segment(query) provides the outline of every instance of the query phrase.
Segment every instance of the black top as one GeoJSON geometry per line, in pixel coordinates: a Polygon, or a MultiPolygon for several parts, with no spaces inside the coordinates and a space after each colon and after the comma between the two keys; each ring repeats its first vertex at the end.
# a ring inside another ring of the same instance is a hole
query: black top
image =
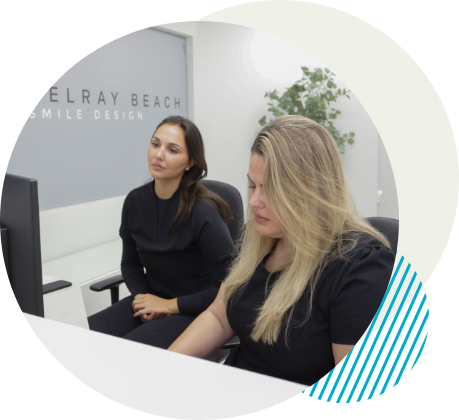
{"type": "MultiPolygon", "coordinates": [[[[288,350],[284,341],[285,328],[282,328],[277,342],[272,346],[254,342],[250,337],[257,314],[256,309],[262,306],[265,298],[265,285],[269,274],[262,261],[257,268],[239,299],[229,304],[227,308],[227,315],[230,326],[240,339],[240,346],[234,349],[227,359],[225,364],[291,381],[312,385],[335,367],[331,343],[340,344],[355,345],[370,324],[382,300],[389,282],[395,258],[392,252],[375,239],[371,239],[356,246],[349,254],[346,262],[340,259],[335,260],[325,268],[318,281],[314,292],[311,317],[305,325],[299,327],[292,324],[288,337],[288,350]]],[[[303,320],[309,307],[309,298],[306,292],[295,307],[294,320],[299,322],[303,320]]],[[[278,276],[269,282],[275,281],[278,276]]]]}
{"type": "Polygon", "coordinates": [[[169,227],[177,212],[179,201],[179,190],[170,199],[162,200],[157,197],[154,191],[154,181],[130,192],[124,202],[120,232],[123,243],[121,270],[125,282],[132,295],[151,293],[164,299],[178,298],[178,307],[181,314],[198,314],[205,310],[215,299],[221,282],[226,276],[230,261],[230,255],[233,250],[233,243],[227,226],[215,208],[203,202],[195,203],[187,220],[172,236],[168,234],[169,227]]]}

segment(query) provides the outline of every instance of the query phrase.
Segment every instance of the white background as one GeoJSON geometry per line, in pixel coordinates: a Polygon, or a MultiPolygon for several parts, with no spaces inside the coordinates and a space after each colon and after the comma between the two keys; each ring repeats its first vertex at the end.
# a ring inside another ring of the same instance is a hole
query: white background
{"type": "MultiPolygon", "coordinates": [[[[411,263],[418,273],[418,278],[425,284],[435,268],[447,244],[454,221],[457,206],[459,169],[457,159],[457,151],[451,127],[442,103],[429,79],[409,55],[393,40],[376,28],[353,16],[341,11],[317,4],[287,0],[278,0],[244,4],[228,8],[206,17],[210,21],[222,21],[254,27],[283,38],[303,49],[340,75],[361,102],[372,119],[383,139],[391,161],[397,184],[401,225],[400,232],[399,249],[411,263]],[[393,101],[393,92],[405,90],[407,100],[403,102],[393,101]],[[435,228],[426,229],[427,221],[434,218],[435,228]],[[433,138],[435,147],[419,147],[420,143],[431,144],[433,138]],[[397,75],[391,71],[395,62],[399,65],[397,75]],[[318,36],[326,25],[328,36],[318,36]]],[[[235,415],[234,408],[230,415],[226,407],[216,406],[196,389],[190,387],[185,390],[172,391],[168,389],[148,407],[143,406],[143,411],[173,418],[188,419],[192,418],[207,419],[224,418],[235,415]]],[[[248,394],[247,399],[238,402],[239,415],[247,414],[255,411],[248,394]]],[[[105,395],[116,395],[116,383],[107,382],[105,395]]],[[[94,377],[98,377],[98,370],[97,365],[91,366],[94,377]]],[[[266,409],[274,403],[267,398],[266,409]]],[[[86,368],[92,363],[87,361],[86,368]]]]}

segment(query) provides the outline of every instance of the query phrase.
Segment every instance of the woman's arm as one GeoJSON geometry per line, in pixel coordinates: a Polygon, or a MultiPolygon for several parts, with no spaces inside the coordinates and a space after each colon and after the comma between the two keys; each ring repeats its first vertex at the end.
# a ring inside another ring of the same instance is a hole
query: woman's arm
{"type": "Polygon", "coordinates": [[[148,293],[147,283],[143,265],[138,254],[136,243],[130,233],[128,212],[131,192],[126,198],[122,208],[121,223],[119,234],[122,240],[121,272],[126,285],[132,296],[148,293]]]}
{"type": "Polygon", "coordinates": [[[121,223],[119,234],[122,239],[123,249],[122,247],[121,270],[123,278],[131,294],[134,298],[133,306],[133,316],[140,316],[143,322],[162,317],[166,315],[166,312],[156,308],[146,310],[146,303],[149,297],[160,299],[155,296],[148,294],[148,287],[144,267],[141,261],[137,250],[137,246],[135,241],[130,234],[128,212],[130,194],[128,195],[123,206],[122,212],[121,223]],[[139,309],[144,309],[140,314],[139,309]]]}
{"type": "Polygon", "coordinates": [[[393,253],[382,245],[366,245],[356,249],[350,263],[345,265],[342,272],[345,273],[335,283],[332,295],[333,303],[331,309],[330,325],[331,329],[332,349],[336,366],[349,353],[365,332],[372,321],[384,296],[390,280],[395,258],[393,253]]]}
{"type": "Polygon", "coordinates": [[[344,359],[354,346],[355,345],[345,345],[332,343],[332,350],[334,358],[335,364],[335,366],[339,364],[340,363],[342,359],[344,359]]]}
{"type": "Polygon", "coordinates": [[[201,314],[169,348],[168,350],[183,354],[201,358],[205,358],[231,339],[235,334],[229,325],[226,313],[226,307],[224,303],[222,293],[223,285],[222,285],[214,302],[210,305],[208,309],[201,314]]]}
{"type": "Polygon", "coordinates": [[[121,272],[126,285],[133,297],[139,294],[144,294],[148,293],[148,290],[145,272],[137,251],[134,240],[131,238],[129,239],[123,239],[123,244],[121,264],[121,272]]]}
{"type": "Polygon", "coordinates": [[[208,289],[184,296],[179,297],[177,302],[178,308],[181,314],[199,314],[208,308],[216,298],[219,289],[222,281],[226,278],[227,273],[231,265],[231,258],[234,249],[234,245],[227,225],[223,220],[217,211],[206,204],[200,203],[196,203],[197,208],[193,216],[192,228],[194,236],[201,252],[208,265],[212,280],[212,285],[208,289]]]}

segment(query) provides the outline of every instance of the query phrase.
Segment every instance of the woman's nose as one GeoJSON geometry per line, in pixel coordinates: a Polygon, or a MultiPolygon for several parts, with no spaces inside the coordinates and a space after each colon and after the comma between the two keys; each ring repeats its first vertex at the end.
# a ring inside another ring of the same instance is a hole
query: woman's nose
{"type": "Polygon", "coordinates": [[[164,150],[162,147],[158,149],[156,156],[158,159],[163,160],[164,158],[164,150]]]}
{"type": "Polygon", "coordinates": [[[255,208],[255,207],[259,208],[262,207],[262,203],[263,204],[261,199],[260,194],[257,190],[255,190],[249,200],[249,203],[250,207],[255,208]]]}

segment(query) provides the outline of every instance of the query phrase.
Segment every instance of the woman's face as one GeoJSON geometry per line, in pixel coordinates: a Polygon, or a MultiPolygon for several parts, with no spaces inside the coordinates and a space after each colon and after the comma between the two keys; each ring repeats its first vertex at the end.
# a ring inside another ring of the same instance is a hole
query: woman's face
{"type": "Polygon", "coordinates": [[[256,229],[259,234],[263,236],[268,236],[274,238],[284,238],[284,234],[280,225],[279,221],[272,211],[266,200],[263,190],[263,183],[265,168],[265,159],[261,156],[254,153],[251,158],[248,176],[249,186],[249,205],[252,209],[254,213],[256,225],[256,229]]]}
{"type": "Polygon", "coordinates": [[[189,156],[185,140],[185,134],[182,128],[178,126],[168,124],[164,124],[157,129],[152,138],[151,143],[148,149],[148,163],[151,176],[156,179],[163,179],[168,180],[177,179],[181,179],[186,169],[192,166],[189,156]]]}

